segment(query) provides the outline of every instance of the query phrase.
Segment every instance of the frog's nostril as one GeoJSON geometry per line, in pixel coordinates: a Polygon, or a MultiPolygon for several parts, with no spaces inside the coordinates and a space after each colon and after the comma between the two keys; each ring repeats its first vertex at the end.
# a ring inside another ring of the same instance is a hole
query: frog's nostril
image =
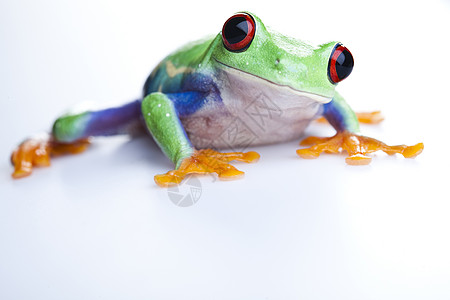
{"type": "Polygon", "coordinates": [[[280,59],[278,57],[275,61],[275,65],[278,65],[280,63],[280,59]]]}
{"type": "Polygon", "coordinates": [[[349,76],[352,71],[354,63],[353,57],[350,51],[346,47],[341,44],[337,44],[333,50],[330,57],[328,68],[328,75],[331,82],[335,84],[343,80],[349,76]]]}

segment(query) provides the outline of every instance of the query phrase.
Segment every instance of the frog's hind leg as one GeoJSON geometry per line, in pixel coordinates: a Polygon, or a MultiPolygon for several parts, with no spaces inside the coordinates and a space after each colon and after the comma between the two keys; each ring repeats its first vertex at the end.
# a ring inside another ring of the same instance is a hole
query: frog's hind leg
{"type": "Polygon", "coordinates": [[[141,101],[137,100],[130,103],[117,107],[94,111],[86,111],[79,113],[70,113],[62,116],[55,121],[51,133],[27,139],[18,146],[13,152],[11,156],[11,161],[15,169],[12,175],[13,178],[21,178],[31,174],[33,167],[46,166],[50,166],[50,157],[65,154],[74,154],[82,152],[89,146],[89,137],[98,136],[107,136],[121,134],[133,133],[140,125],[140,111],[141,101]]]}
{"type": "Polygon", "coordinates": [[[374,111],[370,112],[357,112],[355,113],[359,123],[372,124],[376,124],[381,123],[384,119],[384,117],[381,111],[374,111]]]}

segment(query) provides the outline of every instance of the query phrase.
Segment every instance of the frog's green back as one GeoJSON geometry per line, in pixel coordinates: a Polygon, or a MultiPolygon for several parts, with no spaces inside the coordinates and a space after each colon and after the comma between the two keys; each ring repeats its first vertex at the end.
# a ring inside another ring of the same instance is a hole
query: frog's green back
{"type": "Polygon", "coordinates": [[[189,43],[176,50],[162,60],[152,72],[148,78],[144,86],[144,96],[152,92],[161,91],[168,93],[180,92],[180,88],[183,80],[186,74],[192,73],[202,67],[202,62],[208,59],[210,52],[211,46],[215,40],[215,36],[208,36],[208,37],[195,41],[189,43]]]}
{"type": "Polygon", "coordinates": [[[191,42],[183,46],[175,51],[165,58],[165,61],[170,60],[176,66],[181,67],[179,66],[193,67],[202,60],[207,53],[213,41],[216,36],[211,36],[212,35],[196,41],[191,42]]]}

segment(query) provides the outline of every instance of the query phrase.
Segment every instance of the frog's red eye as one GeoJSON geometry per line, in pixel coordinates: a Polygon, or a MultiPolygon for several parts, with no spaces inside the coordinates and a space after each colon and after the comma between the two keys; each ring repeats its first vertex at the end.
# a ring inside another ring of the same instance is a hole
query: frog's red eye
{"type": "Polygon", "coordinates": [[[255,33],[255,22],[253,18],[249,15],[245,13],[238,13],[229,18],[224,24],[222,31],[222,36],[223,42],[225,46],[229,51],[238,52],[245,51],[250,45],[254,37],[255,33]]]}
{"type": "Polygon", "coordinates": [[[347,48],[341,44],[337,44],[333,50],[330,57],[328,68],[328,75],[331,82],[335,84],[343,80],[349,76],[352,71],[354,63],[353,56],[347,48]]]}

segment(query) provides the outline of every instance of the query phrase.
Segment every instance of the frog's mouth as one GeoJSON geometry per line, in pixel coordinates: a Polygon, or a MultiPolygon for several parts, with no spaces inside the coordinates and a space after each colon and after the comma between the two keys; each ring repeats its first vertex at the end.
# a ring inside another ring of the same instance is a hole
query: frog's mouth
{"type": "Polygon", "coordinates": [[[316,102],[324,104],[329,103],[332,99],[332,97],[328,97],[321,95],[317,94],[296,89],[288,85],[280,84],[262,77],[247,72],[236,68],[226,64],[214,58],[215,61],[224,67],[225,72],[238,76],[244,81],[255,81],[255,80],[264,82],[267,85],[273,86],[273,88],[278,90],[282,93],[289,93],[293,95],[299,96],[301,98],[308,98],[316,102]]]}

